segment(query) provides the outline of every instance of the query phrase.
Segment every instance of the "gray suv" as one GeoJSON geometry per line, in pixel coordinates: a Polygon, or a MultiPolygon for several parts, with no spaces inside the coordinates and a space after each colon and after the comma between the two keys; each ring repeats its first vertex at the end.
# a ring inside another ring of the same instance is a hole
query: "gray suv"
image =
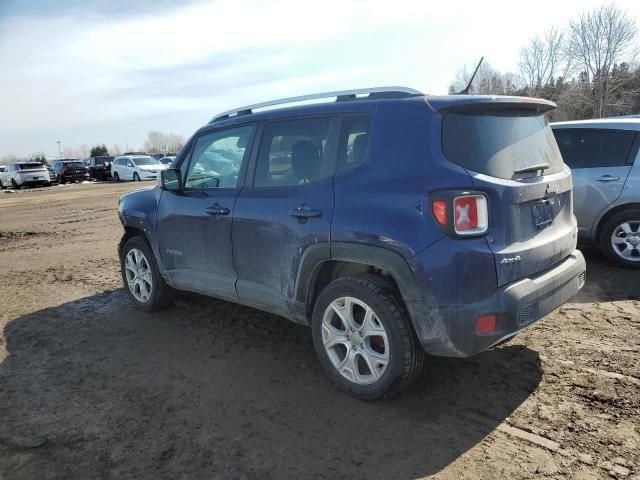
{"type": "Polygon", "coordinates": [[[577,218],[579,236],[583,241],[592,242],[600,246],[607,258],[615,264],[629,268],[640,268],[640,161],[638,153],[640,142],[640,119],[606,119],[564,122],[551,124],[564,161],[572,170],[573,182],[574,212],[577,218]]]}

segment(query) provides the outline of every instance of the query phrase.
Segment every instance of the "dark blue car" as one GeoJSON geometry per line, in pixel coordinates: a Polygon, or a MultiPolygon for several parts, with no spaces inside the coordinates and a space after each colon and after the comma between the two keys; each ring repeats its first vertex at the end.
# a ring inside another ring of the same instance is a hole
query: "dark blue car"
{"type": "Polygon", "coordinates": [[[162,172],[161,185],[122,196],[119,211],[125,232],[119,247],[124,284],[133,302],[147,312],[171,305],[175,290],[192,291],[258,308],[311,327],[314,344],[324,369],[340,388],[361,399],[373,399],[400,391],[416,377],[428,355],[469,356],[506,341],[574,296],[585,282],[585,261],[576,247],[577,225],[572,211],[571,172],[564,164],[545,114],[556,106],[549,101],[527,98],[454,95],[432,97],[408,88],[394,87],[328,93],[255,105],[223,113],[201,128],[179,153],[171,169],[162,172]],[[325,103],[282,106],[290,101],[326,99],[325,103]]]}

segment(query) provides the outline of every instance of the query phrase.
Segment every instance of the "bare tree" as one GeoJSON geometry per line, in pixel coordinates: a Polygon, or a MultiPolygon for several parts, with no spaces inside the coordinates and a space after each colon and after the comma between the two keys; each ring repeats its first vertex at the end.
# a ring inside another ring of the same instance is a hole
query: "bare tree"
{"type": "Polygon", "coordinates": [[[89,149],[88,144],[84,143],[80,145],[79,145],[77,149],[79,156],[80,159],[84,159],[88,158],[89,154],[89,149]]]}
{"type": "Polygon", "coordinates": [[[165,141],[165,136],[162,132],[158,131],[149,131],[145,140],[144,145],[144,149],[146,153],[151,154],[160,153],[162,145],[164,145],[165,141]]]}
{"type": "MultiPolygon", "coordinates": [[[[511,95],[521,87],[521,81],[518,76],[510,72],[502,73],[495,69],[485,60],[479,68],[473,81],[470,90],[470,94],[491,95],[511,95]]],[[[458,92],[464,89],[469,82],[478,63],[476,60],[470,67],[465,65],[457,71],[455,80],[450,84],[449,91],[450,94],[458,92]]]]}
{"type": "Polygon", "coordinates": [[[163,152],[163,148],[163,147],[167,148],[164,152],[168,153],[177,152],[182,146],[184,142],[184,138],[182,135],[171,132],[168,134],[158,131],[151,131],[147,133],[147,137],[144,143],[144,149],[146,153],[153,154],[163,152]]]}
{"type": "Polygon", "coordinates": [[[168,152],[175,153],[179,151],[182,147],[184,143],[184,137],[182,134],[178,134],[171,132],[166,136],[167,142],[168,152]]]}
{"type": "Polygon", "coordinates": [[[576,20],[572,20],[569,25],[569,33],[568,52],[584,72],[587,83],[593,85],[594,93],[593,116],[596,118],[606,116],[612,91],[615,86],[609,81],[611,72],[615,65],[621,61],[625,55],[632,58],[635,54],[633,50],[635,40],[637,36],[637,28],[633,19],[612,3],[587,12],[583,12],[576,20]]]}
{"type": "Polygon", "coordinates": [[[117,144],[113,144],[110,149],[110,151],[111,155],[116,156],[121,154],[122,152],[121,146],[117,144]]]}
{"type": "Polygon", "coordinates": [[[559,77],[565,79],[570,71],[572,66],[571,57],[566,54],[565,37],[563,32],[554,27],[542,34],[533,37],[526,46],[520,49],[520,59],[519,63],[520,73],[525,83],[529,94],[534,95],[540,91],[543,86],[547,85],[559,77]]]}

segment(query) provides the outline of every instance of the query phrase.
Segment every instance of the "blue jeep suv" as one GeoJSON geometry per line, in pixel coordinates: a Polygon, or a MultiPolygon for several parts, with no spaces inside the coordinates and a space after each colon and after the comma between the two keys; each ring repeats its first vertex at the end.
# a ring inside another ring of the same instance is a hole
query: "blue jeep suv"
{"type": "Polygon", "coordinates": [[[545,114],[556,106],[551,102],[529,98],[453,95],[431,96],[401,86],[320,94],[252,105],[218,115],[192,137],[178,155],[171,169],[163,171],[158,186],[124,194],[118,210],[125,232],[119,245],[123,282],[132,302],[148,312],[171,305],[175,290],[191,291],[265,310],[310,327],[322,367],[339,387],[358,398],[373,399],[392,394],[407,386],[421,370],[426,354],[467,357],[507,340],[572,297],[585,283],[585,261],[576,247],[577,227],[572,210],[572,173],[563,162],[545,114]],[[322,98],[327,101],[294,106],[284,103],[322,98]]]}

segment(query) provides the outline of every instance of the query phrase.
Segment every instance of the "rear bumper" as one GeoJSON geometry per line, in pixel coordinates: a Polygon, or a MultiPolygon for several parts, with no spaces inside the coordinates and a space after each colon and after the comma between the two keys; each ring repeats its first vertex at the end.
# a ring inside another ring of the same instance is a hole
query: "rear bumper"
{"type": "MultiPolygon", "coordinates": [[[[586,267],[584,258],[580,250],[576,250],[557,265],[536,275],[507,284],[482,301],[457,306],[427,309],[422,318],[414,319],[417,334],[425,350],[432,355],[466,357],[480,352],[507,339],[553,311],[574,296],[584,286],[586,267]],[[478,316],[495,314],[497,318],[495,331],[485,334],[478,334],[475,329],[475,322],[478,316]]],[[[414,304],[412,311],[417,311],[414,304]]]]}

